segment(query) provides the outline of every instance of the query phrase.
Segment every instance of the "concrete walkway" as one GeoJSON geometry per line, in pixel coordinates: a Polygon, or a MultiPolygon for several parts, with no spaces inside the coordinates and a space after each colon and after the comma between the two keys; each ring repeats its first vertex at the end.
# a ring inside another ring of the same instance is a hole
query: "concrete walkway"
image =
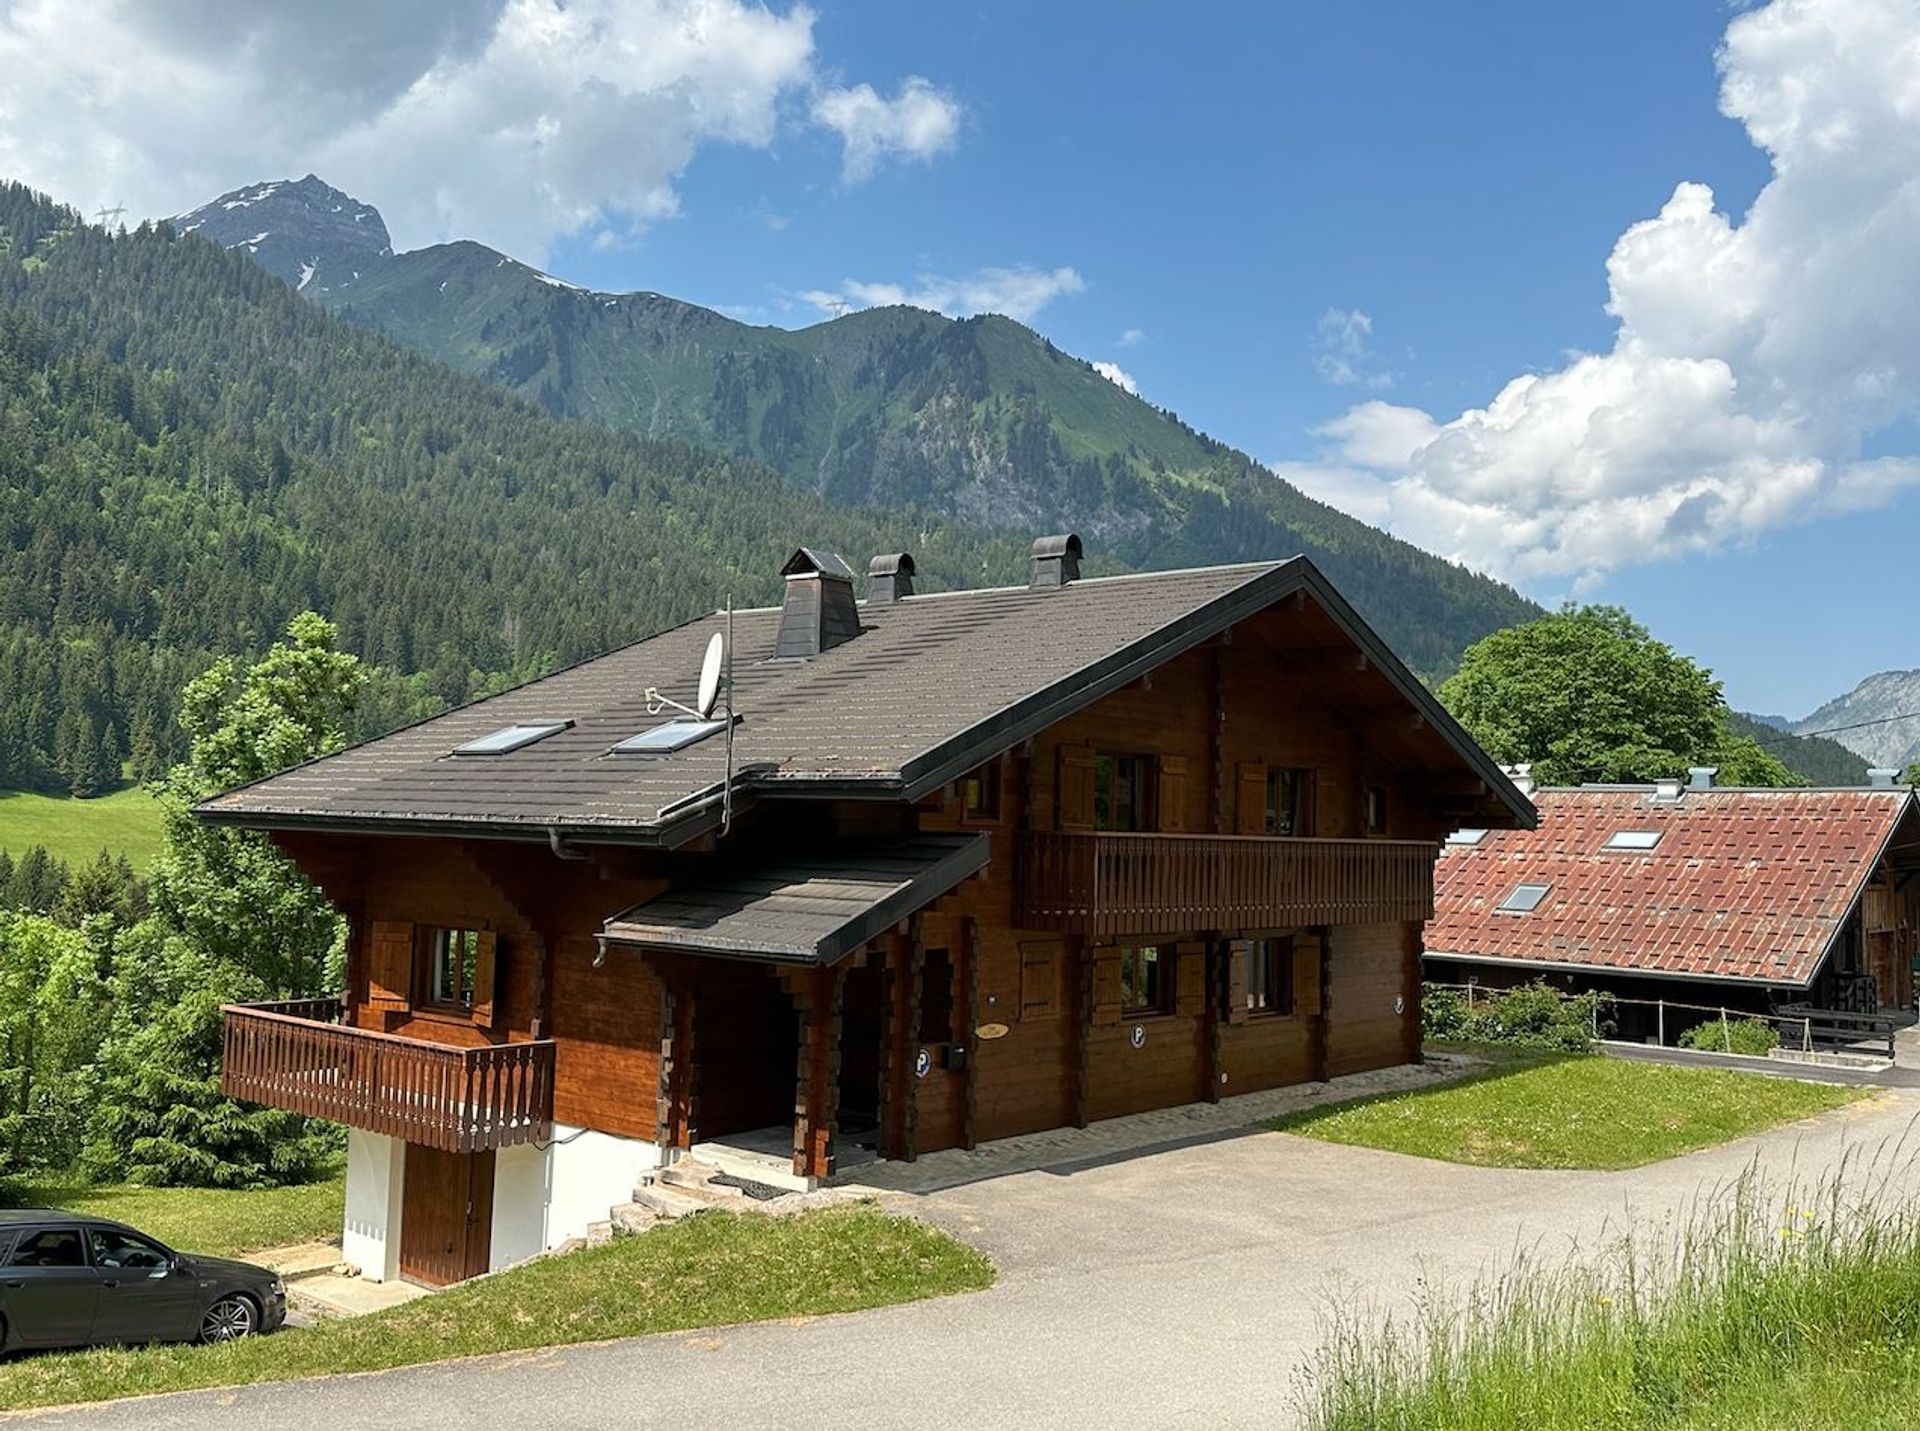
{"type": "Polygon", "coordinates": [[[1225,1134],[1142,1156],[1077,1158],[898,1201],[985,1248],[1002,1271],[999,1285],[984,1293],[841,1317],[676,1334],[348,1377],[169,1397],[30,1417],[36,1427],[250,1429],[275,1424],[365,1427],[832,1426],[1270,1426],[1289,1422],[1301,1364],[1322,1336],[1327,1309],[1340,1302],[1379,1306],[1507,1262],[1519,1248],[1557,1255],[1633,1223],[1661,1223],[1751,1167],[1770,1179],[1813,1178],[1838,1167],[1862,1180],[1889,1166],[1896,1185],[1920,1192],[1912,1151],[1920,1094],[1896,1089],[1806,1123],[1623,1174],[1464,1168],[1271,1133],[1225,1134]]]}

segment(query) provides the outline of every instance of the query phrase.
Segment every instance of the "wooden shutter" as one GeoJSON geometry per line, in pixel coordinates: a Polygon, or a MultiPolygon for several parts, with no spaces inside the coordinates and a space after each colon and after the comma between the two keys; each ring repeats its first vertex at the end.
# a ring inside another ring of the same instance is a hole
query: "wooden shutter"
{"type": "Polygon", "coordinates": [[[1324,1010],[1321,972],[1322,938],[1313,936],[1298,936],[1293,940],[1294,1008],[1296,1013],[1308,1016],[1320,1015],[1324,1010]]]}
{"type": "Polygon", "coordinates": [[[1120,952],[1118,946],[1100,946],[1093,950],[1094,998],[1092,1021],[1095,1026],[1113,1026],[1120,1022],[1122,999],[1120,952]]]}
{"type": "Polygon", "coordinates": [[[482,930],[475,933],[476,946],[473,995],[471,1017],[474,1024],[483,1028],[491,1028],[495,1021],[495,998],[497,963],[497,936],[494,931],[482,930]]]}
{"type": "Polygon", "coordinates": [[[1252,945],[1251,941],[1240,939],[1228,941],[1225,946],[1228,968],[1226,987],[1227,1008],[1225,1012],[1229,1025],[1243,1025],[1247,1019],[1248,981],[1248,966],[1252,945]]]}
{"type": "Polygon", "coordinates": [[[1185,756],[1170,755],[1160,757],[1158,763],[1158,824],[1161,831],[1178,832],[1187,830],[1187,760],[1185,756]]]}
{"type": "Polygon", "coordinates": [[[367,1006],[376,1010],[404,1010],[410,1007],[413,976],[414,927],[411,923],[395,921],[373,921],[369,930],[367,1006]]]}
{"type": "Polygon", "coordinates": [[[1020,1018],[1023,1022],[1050,1019],[1056,1017],[1058,1006],[1060,941],[1056,940],[1024,941],[1019,946],[1021,965],[1020,1000],[1020,1018]]]}
{"type": "Polygon", "coordinates": [[[1188,941],[1175,945],[1176,1013],[1183,1017],[1197,1017],[1204,1013],[1206,1002],[1205,967],[1206,944],[1188,941]]]}
{"type": "Polygon", "coordinates": [[[1055,798],[1056,827],[1061,830],[1092,830],[1094,826],[1094,757],[1092,751],[1084,747],[1062,746],[1058,752],[1055,798]]]}
{"type": "Polygon", "coordinates": [[[1267,768],[1265,764],[1256,762],[1242,762],[1237,767],[1235,832],[1241,834],[1263,834],[1266,828],[1267,768]]]}

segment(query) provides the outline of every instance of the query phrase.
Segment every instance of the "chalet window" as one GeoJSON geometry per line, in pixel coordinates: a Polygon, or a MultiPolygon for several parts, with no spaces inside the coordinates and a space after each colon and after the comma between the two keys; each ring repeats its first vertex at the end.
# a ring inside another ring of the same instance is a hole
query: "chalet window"
{"type": "Polygon", "coordinates": [[[1155,761],[1152,756],[1097,752],[1094,757],[1094,825],[1096,829],[1115,831],[1150,831],[1155,828],[1154,795],[1156,783],[1155,761]]]}
{"type": "Polygon", "coordinates": [[[1293,973],[1294,969],[1293,940],[1289,937],[1247,940],[1245,951],[1245,1006],[1249,1014],[1287,1015],[1294,1011],[1293,973]]]}
{"type": "Polygon", "coordinates": [[[421,931],[425,957],[420,1002],[425,1006],[466,1014],[474,1008],[481,934],[474,930],[428,928],[421,931]]]}
{"type": "Polygon", "coordinates": [[[1385,834],[1388,826],[1388,793],[1386,787],[1378,785],[1367,786],[1364,795],[1364,826],[1366,834],[1375,835],[1385,834]]]}
{"type": "Polygon", "coordinates": [[[1128,1016],[1165,1013],[1170,1006],[1174,986],[1172,949],[1155,946],[1139,946],[1121,949],[1120,957],[1121,1013],[1128,1016]]]}
{"type": "Polygon", "coordinates": [[[1267,774],[1264,834],[1281,836],[1309,836],[1313,834],[1313,772],[1307,769],[1286,767],[1270,767],[1267,774]]]}
{"type": "Polygon", "coordinates": [[[1000,760],[994,758],[959,781],[963,819],[973,821],[991,821],[999,819],[1002,769],[1000,760]]]}
{"type": "Polygon", "coordinates": [[[953,993],[954,969],[949,952],[944,947],[926,950],[922,973],[920,1041],[928,1045],[954,1042],[953,1013],[953,993]]]}

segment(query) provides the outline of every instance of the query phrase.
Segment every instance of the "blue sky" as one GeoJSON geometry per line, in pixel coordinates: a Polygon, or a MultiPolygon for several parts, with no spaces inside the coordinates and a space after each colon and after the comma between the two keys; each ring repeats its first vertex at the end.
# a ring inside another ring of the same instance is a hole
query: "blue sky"
{"type": "Polygon", "coordinates": [[[1008,306],[1067,350],[1124,369],[1145,397],[1406,539],[1499,573],[1539,600],[1615,600],[1722,675],[1737,706],[1798,716],[1875,670],[1916,664],[1894,550],[1915,524],[1920,459],[1920,203],[1920,128],[1903,97],[1920,90],[1920,23],[1911,0],[1619,0],[1608,7],[1400,0],[1230,5],[775,3],[732,0],[431,0],[130,9],[107,0],[0,0],[0,168],[78,204],[170,215],[244,183],[313,171],[382,209],[400,246],[477,237],[594,289],[657,289],[763,323],[818,322],[825,303],[910,295],[955,312],[1008,306]]]}
{"type": "MultiPolygon", "coordinates": [[[[923,73],[965,104],[964,132],[954,152],[849,189],[836,183],[837,153],[823,137],[705,154],[682,184],[686,217],[651,228],[635,250],[596,254],[576,242],[555,249],[555,271],[595,287],[654,287],[769,322],[806,322],[792,295],[845,279],[902,280],[998,265],[1071,266],[1087,283],[1031,320],[1068,351],[1120,363],[1150,400],[1262,459],[1305,458],[1315,446],[1309,430],[1341,413],[1354,396],[1316,373],[1316,322],[1329,309],[1365,311],[1392,398],[1446,414],[1485,403],[1509,377],[1609,343],[1604,260],[1623,229],[1657,212],[1680,179],[1710,182],[1724,207],[1744,211],[1770,171],[1740,125],[1719,113],[1713,53],[1729,18],[1723,4],[1662,2],[1595,7],[1402,3],[1190,7],[1173,26],[1163,10],[1105,5],[971,7],[929,17],[918,6],[823,5],[821,47],[855,73],[923,73]],[[755,211],[787,220],[776,232],[755,211]]],[[[1920,512],[1913,495],[1884,510],[1785,526],[1754,541],[1613,570],[1579,597],[1624,603],[1661,636],[1713,667],[1741,707],[1800,716],[1876,669],[1919,664],[1894,544],[1920,512]]],[[[1519,583],[1549,604],[1572,594],[1572,583],[1549,578],[1519,583]]]]}

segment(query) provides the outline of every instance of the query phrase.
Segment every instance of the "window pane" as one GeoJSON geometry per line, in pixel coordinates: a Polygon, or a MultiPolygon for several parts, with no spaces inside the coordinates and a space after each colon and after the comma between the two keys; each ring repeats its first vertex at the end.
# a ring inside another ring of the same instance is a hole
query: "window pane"
{"type": "Polygon", "coordinates": [[[1121,950],[1122,1003],[1124,1012],[1133,1013],[1157,1012],[1163,1008],[1166,989],[1166,965],[1157,946],[1147,946],[1121,950]]]}
{"type": "Polygon", "coordinates": [[[478,935],[476,931],[440,929],[433,931],[430,955],[429,1001],[446,1007],[463,1009],[471,1007],[477,962],[478,935]]]}
{"type": "Polygon", "coordinates": [[[157,1246],[135,1235],[111,1229],[91,1229],[88,1235],[95,1267],[133,1269],[156,1269],[168,1265],[168,1258],[157,1246]]]}
{"type": "Polygon", "coordinates": [[[79,1232],[75,1229],[49,1229],[27,1235],[14,1250],[8,1265],[27,1267],[79,1267],[85,1265],[79,1232]]]}

